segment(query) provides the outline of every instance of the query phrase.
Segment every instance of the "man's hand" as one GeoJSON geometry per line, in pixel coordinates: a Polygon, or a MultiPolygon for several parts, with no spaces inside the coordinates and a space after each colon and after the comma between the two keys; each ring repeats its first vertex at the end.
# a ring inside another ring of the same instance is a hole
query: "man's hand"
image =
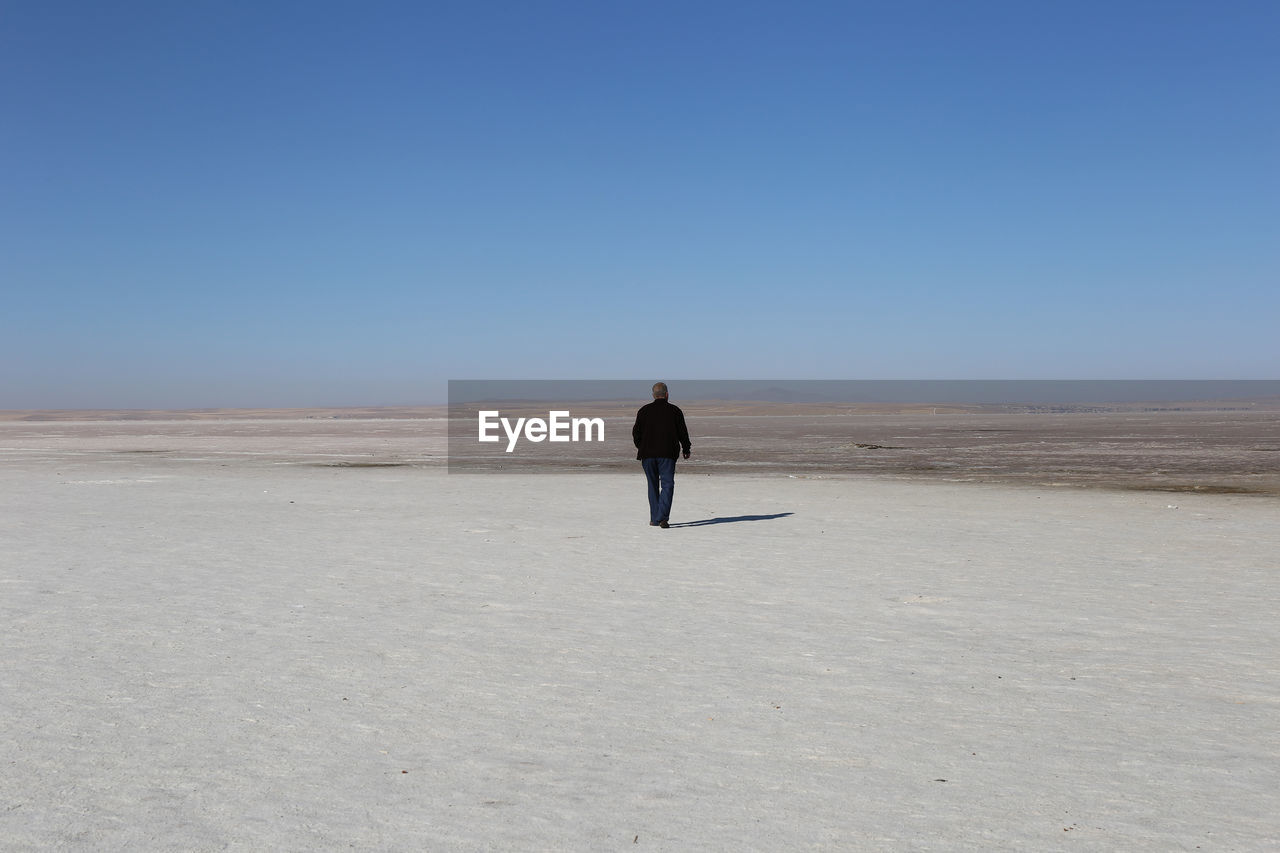
{"type": "Polygon", "coordinates": [[[688,452],[684,452],[683,455],[683,459],[687,461],[690,457],[690,453],[688,452]]]}

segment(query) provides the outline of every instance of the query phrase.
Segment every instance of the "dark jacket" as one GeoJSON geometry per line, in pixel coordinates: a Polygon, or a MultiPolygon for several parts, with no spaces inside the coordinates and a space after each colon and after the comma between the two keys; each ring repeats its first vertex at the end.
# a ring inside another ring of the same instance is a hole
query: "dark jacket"
{"type": "Polygon", "coordinates": [[[690,452],[691,444],[683,413],[678,407],[663,399],[657,399],[639,409],[632,433],[637,452],[637,459],[654,458],[678,458],[682,449],[686,455],[690,452]]]}

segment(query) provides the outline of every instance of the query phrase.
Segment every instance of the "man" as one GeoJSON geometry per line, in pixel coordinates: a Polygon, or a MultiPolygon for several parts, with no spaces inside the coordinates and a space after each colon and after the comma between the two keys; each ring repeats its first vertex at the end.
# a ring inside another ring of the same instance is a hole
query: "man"
{"type": "Polygon", "coordinates": [[[633,429],[633,440],[647,480],[650,512],[650,525],[668,529],[674,489],[674,475],[677,458],[681,453],[686,460],[690,458],[691,445],[682,410],[668,402],[668,389],[665,383],[659,382],[652,386],[653,401],[639,409],[633,429]]]}

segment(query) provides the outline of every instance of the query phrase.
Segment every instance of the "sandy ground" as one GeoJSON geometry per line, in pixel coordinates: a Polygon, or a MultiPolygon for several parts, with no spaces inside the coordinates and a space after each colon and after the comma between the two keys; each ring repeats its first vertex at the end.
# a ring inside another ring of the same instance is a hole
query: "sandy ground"
{"type": "Polygon", "coordinates": [[[0,426],[0,705],[0,846],[7,850],[1129,850],[1270,850],[1280,844],[1280,505],[1273,498],[845,477],[749,475],[681,463],[672,530],[649,528],[640,473],[446,474],[439,429],[422,441],[368,422],[352,425],[145,424],[128,433],[79,424],[0,426]],[[362,460],[394,458],[400,467],[362,467],[362,460]]]}

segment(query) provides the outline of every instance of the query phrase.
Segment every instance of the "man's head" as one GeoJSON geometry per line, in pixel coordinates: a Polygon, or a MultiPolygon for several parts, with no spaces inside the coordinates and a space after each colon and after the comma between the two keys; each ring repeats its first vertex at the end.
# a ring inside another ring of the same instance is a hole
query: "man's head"
{"type": "Polygon", "coordinates": [[[652,395],[655,400],[668,398],[668,390],[667,385],[663,382],[657,382],[652,387],[652,395]]]}

